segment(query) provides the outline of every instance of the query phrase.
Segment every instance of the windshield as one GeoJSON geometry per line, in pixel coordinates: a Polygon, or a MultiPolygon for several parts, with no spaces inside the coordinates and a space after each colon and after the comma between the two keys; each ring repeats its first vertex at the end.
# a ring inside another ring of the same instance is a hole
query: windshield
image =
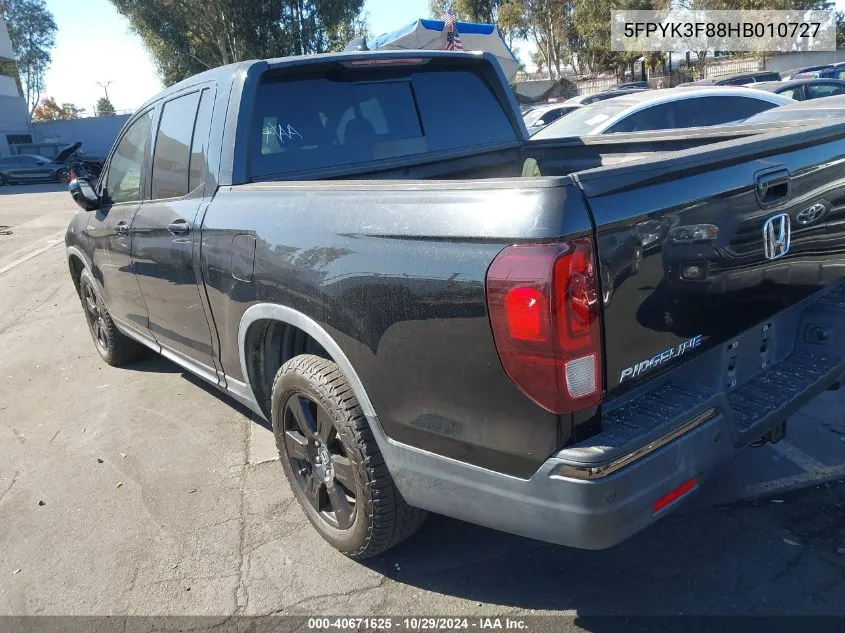
{"type": "Polygon", "coordinates": [[[596,134],[604,125],[610,119],[630,107],[630,102],[611,99],[582,107],[552,123],[531,138],[535,139],[575,137],[596,134]]]}
{"type": "Polygon", "coordinates": [[[544,115],[547,110],[545,109],[536,109],[532,110],[523,117],[526,127],[531,127],[544,115]]]}

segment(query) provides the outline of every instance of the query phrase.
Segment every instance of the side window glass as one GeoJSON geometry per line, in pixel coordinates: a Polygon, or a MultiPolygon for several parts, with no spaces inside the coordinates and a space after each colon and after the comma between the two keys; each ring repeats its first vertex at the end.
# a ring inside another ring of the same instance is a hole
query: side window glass
{"type": "Polygon", "coordinates": [[[804,100],[803,90],[801,86],[780,92],[781,95],[796,100],[804,100]]]}
{"type": "Polygon", "coordinates": [[[150,138],[152,115],[152,110],[144,114],[131,125],[119,143],[110,161],[106,184],[106,189],[113,203],[136,201],[141,199],[140,182],[144,159],[150,138]]]}
{"type": "Polygon", "coordinates": [[[837,84],[815,84],[813,85],[808,85],[807,87],[809,98],[813,99],[842,94],[843,91],[841,86],[837,84]]]}
{"type": "Polygon", "coordinates": [[[617,123],[608,130],[607,133],[630,132],[671,129],[678,127],[676,119],[676,113],[674,103],[668,103],[653,106],[634,113],[617,123]]]}
{"type": "Polygon", "coordinates": [[[760,112],[773,108],[777,105],[764,100],[745,97],[711,96],[689,100],[686,110],[692,122],[685,127],[711,126],[743,120],[760,112]]]}
{"type": "Polygon", "coordinates": [[[189,190],[189,168],[192,137],[201,92],[195,92],[164,103],[156,139],[152,175],[152,200],[185,196],[189,190]]]}
{"type": "Polygon", "coordinates": [[[190,161],[190,172],[189,191],[193,191],[204,182],[206,170],[206,158],[211,119],[213,108],[213,98],[214,94],[212,90],[203,90],[195,127],[193,137],[190,161]]]}
{"type": "Polygon", "coordinates": [[[543,124],[549,124],[554,121],[561,117],[562,111],[561,109],[554,109],[547,112],[542,118],[543,124]]]}

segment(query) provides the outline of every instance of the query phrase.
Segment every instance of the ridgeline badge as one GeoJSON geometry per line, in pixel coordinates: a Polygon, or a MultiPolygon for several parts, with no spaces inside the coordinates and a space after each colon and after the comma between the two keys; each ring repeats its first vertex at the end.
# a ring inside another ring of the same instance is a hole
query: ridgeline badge
{"type": "Polygon", "coordinates": [[[649,359],[636,363],[632,366],[622,371],[620,378],[620,383],[637,377],[673,359],[681,356],[689,351],[698,347],[702,344],[703,339],[703,335],[698,335],[675,347],[664,351],[655,355],[649,359]]]}

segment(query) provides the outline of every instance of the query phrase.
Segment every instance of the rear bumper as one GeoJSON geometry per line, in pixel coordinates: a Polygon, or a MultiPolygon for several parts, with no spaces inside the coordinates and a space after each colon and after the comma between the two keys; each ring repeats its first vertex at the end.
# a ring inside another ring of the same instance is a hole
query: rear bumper
{"type": "Polygon", "coordinates": [[[729,443],[728,422],[723,416],[716,416],[701,427],[669,445],[610,476],[594,480],[579,480],[557,475],[558,469],[571,464],[557,457],[549,458],[530,480],[522,480],[457,462],[419,453],[406,447],[398,464],[393,457],[388,460],[389,467],[404,498],[412,505],[473,523],[538,540],[584,549],[604,549],[619,543],[651,524],[673,508],[673,504],[655,514],[651,508],[655,501],[690,478],[705,476],[732,457],[736,449],[729,443]]]}
{"type": "Polygon", "coordinates": [[[403,497],[409,504],[459,519],[535,539],[585,549],[603,549],[617,544],[654,522],[683,502],[683,498],[655,512],[654,503],[692,478],[699,483],[737,454],[740,450],[781,423],[824,390],[843,379],[845,339],[845,285],[832,296],[794,307],[775,328],[793,341],[789,353],[736,388],[722,390],[722,377],[707,369],[724,351],[716,348],[690,364],[681,381],[667,380],[606,416],[604,432],[589,441],[563,450],[548,459],[528,481],[445,458],[386,439],[376,418],[371,421],[389,469],[403,497]],[[804,335],[810,328],[825,327],[830,334],[822,343],[804,335]],[[625,435],[631,427],[637,431],[632,437],[625,435]]]}

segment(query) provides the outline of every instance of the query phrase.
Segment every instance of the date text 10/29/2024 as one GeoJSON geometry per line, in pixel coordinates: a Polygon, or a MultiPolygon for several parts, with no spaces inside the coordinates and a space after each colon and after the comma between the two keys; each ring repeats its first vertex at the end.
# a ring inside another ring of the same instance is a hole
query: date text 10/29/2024
{"type": "Polygon", "coordinates": [[[518,618],[500,617],[451,618],[423,617],[355,617],[345,618],[317,617],[308,619],[307,628],[312,631],[353,631],[366,630],[427,631],[450,630],[503,630],[528,631],[529,627],[526,621],[518,618]]]}

